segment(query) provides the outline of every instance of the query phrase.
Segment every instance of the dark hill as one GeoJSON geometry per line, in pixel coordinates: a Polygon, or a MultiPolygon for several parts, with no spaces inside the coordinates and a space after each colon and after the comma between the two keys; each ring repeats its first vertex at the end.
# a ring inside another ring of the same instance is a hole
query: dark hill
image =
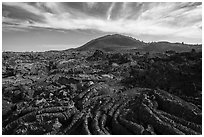
{"type": "Polygon", "coordinates": [[[98,49],[106,51],[112,51],[124,49],[129,49],[138,48],[145,45],[145,43],[141,41],[135,39],[131,37],[126,36],[118,34],[113,34],[115,35],[107,35],[90,41],[84,45],[76,49],[80,51],[89,50],[94,49],[92,50],[98,49]]]}
{"type": "Polygon", "coordinates": [[[202,46],[200,45],[191,45],[180,43],[172,43],[164,41],[160,42],[144,43],[146,42],[141,41],[131,37],[118,34],[115,34],[111,35],[107,35],[90,41],[84,45],[80,47],[79,47],[75,49],[79,51],[96,50],[113,51],[130,50],[135,49],[142,52],[164,52],[168,50],[173,50],[177,52],[183,52],[190,51],[193,49],[197,50],[195,51],[200,51],[202,50],[202,46]]]}

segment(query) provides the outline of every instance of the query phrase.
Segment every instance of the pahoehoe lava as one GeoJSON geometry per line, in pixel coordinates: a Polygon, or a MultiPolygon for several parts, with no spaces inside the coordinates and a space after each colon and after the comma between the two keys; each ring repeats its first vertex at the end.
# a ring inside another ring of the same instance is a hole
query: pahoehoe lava
{"type": "Polygon", "coordinates": [[[89,87],[73,98],[69,98],[70,101],[63,100],[62,103],[57,106],[53,105],[55,102],[48,104],[48,106],[31,106],[27,108],[23,108],[19,111],[14,113],[9,117],[3,120],[3,134],[85,134],[89,135],[94,134],[102,135],[111,134],[125,134],[123,135],[142,134],[201,134],[202,130],[201,126],[202,118],[201,110],[194,105],[188,103],[181,99],[162,90],[140,89],[135,88],[133,94],[104,92],[99,89],[104,85],[100,83],[89,87]],[[49,123],[53,123],[51,129],[49,123]],[[72,105],[74,101],[76,104],[72,105]]]}
{"type": "MultiPolygon", "coordinates": [[[[64,50],[66,51],[30,52],[3,52],[2,83],[2,135],[67,135],[162,135],[193,135],[202,134],[202,53],[194,50],[186,52],[167,51],[162,53],[137,52],[136,50],[115,52],[108,52],[100,50],[92,51],[64,50]]],[[[90,43],[98,43],[98,39],[89,43],[85,48],[90,47],[90,43]]],[[[107,40],[103,36],[102,40],[107,40]]],[[[132,38],[132,42],[137,41],[132,38]]]]}

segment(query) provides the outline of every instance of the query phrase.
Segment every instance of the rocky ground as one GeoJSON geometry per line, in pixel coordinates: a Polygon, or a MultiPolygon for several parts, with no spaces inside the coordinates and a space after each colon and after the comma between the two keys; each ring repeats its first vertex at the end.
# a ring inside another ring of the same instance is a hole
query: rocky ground
{"type": "Polygon", "coordinates": [[[44,134],[48,135],[65,134],[85,134],[89,135],[94,134],[117,134],[115,135],[124,134],[126,135],[139,134],[202,134],[202,53],[193,50],[190,52],[177,53],[170,51],[163,53],[156,53],[152,54],[148,53],[131,52],[123,53],[110,53],[97,50],[93,52],[61,51],[37,52],[26,52],[22,53],[12,52],[3,52],[2,63],[2,96],[2,134],[16,134],[20,135],[33,134],[44,134]]]}

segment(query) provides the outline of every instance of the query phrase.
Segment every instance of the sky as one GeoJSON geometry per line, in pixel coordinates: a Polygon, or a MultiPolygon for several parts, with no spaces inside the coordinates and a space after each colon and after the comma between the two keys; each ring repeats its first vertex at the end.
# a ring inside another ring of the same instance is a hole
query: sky
{"type": "Polygon", "coordinates": [[[36,51],[61,50],[79,47],[91,40],[108,34],[120,34],[127,35],[146,42],[158,41],[181,42],[195,44],[202,43],[202,3],[196,2],[171,2],[167,3],[149,2],[141,3],[143,2],[99,2],[101,3],[93,2],[59,2],[55,3],[51,2],[31,2],[27,3],[19,2],[2,2],[2,51],[36,51]]]}

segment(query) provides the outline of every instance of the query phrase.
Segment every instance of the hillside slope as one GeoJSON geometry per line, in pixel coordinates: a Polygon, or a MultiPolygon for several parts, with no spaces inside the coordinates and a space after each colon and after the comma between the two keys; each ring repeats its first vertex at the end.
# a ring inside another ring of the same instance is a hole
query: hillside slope
{"type": "Polygon", "coordinates": [[[144,42],[137,40],[131,37],[126,36],[118,34],[115,34],[111,35],[107,35],[90,41],[84,45],[76,49],[80,51],[95,49],[100,49],[106,51],[112,51],[124,49],[141,48],[141,46],[144,46],[145,44],[144,42]]]}
{"type": "Polygon", "coordinates": [[[81,51],[94,50],[98,49],[99,50],[109,51],[113,51],[130,50],[135,49],[142,52],[164,52],[168,50],[173,50],[177,52],[185,52],[190,51],[193,49],[195,49],[197,51],[202,51],[202,46],[200,45],[193,45],[178,43],[162,42],[158,42],[146,43],[144,42],[131,37],[118,34],[114,34],[112,35],[108,35],[101,37],[92,40],[80,47],[76,48],[77,51],[81,51]]]}

